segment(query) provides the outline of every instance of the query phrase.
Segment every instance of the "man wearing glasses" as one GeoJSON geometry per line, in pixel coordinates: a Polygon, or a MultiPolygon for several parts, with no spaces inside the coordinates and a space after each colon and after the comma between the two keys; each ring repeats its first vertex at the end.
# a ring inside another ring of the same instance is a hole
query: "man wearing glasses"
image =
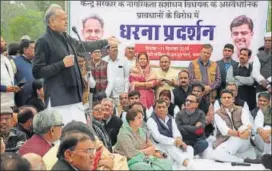
{"type": "Polygon", "coordinates": [[[208,146],[208,142],[206,141],[204,131],[206,124],[205,113],[202,111],[198,109],[199,102],[199,98],[195,95],[191,94],[187,96],[185,103],[185,108],[183,109],[178,113],[177,114],[175,119],[179,130],[181,134],[183,137],[183,141],[188,145],[192,146],[194,150],[194,155],[200,155],[206,150],[208,146]]]}
{"type": "Polygon", "coordinates": [[[65,170],[69,171],[78,170],[86,170],[90,171],[93,169],[94,159],[96,152],[96,144],[93,142],[95,141],[94,136],[90,137],[90,136],[84,133],[80,132],[73,132],[75,133],[68,134],[63,138],[60,144],[57,156],[59,158],[58,159],[57,163],[53,166],[52,170],[65,170]]]}
{"type": "Polygon", "coordinates": [[[47,109],[41,112],[40,112],[34,116],[33,121],[33,130],[35,133],[19,150],[19,154],[22,155],[29,153],[34,153],[40,155],[42,158],[50,148],[53,147],[55,142],[60,138],[63,125],[62,115],[57,111],[53,109],[47,109]]]}
{"type": "Polygon", "coordinates": [[[254,25],[252,19],[244,15],[237,16],[239,17],[234,18],[230,25],[231,37],[236,48],[236,54],[233,59],[238,62],[239,60],[239,53],[242,48],[248,48],[250,47],[252,38],[254,34],[253,29],[254,25]]]}

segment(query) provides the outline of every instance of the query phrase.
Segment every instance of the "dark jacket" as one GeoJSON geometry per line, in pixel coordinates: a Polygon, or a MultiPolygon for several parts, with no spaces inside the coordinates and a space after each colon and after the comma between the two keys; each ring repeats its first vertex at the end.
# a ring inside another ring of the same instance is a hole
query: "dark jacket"
{"type": "Polygon", "coordinates": [[[188,94],[191,93],[192,89],[191,86],[189,86],[187,91],[183,91],[185,90],[181,87],[178,87],[176,88],[172,91],[174,95],[174,104],[178,106],[181,110],[181,105],[185,103],[185,99],[186,99],[188,94]]]}
{"type": "Polygon", "coordinates": [[[54,31],[48,27],[45,34],[37,41],[35,49],[35,56],[33,60],[33,74],[36,79],[44,78],[45,105],[47,106],[50,97],[52,107],[73,104],[78,103],[82,101],[83,87],[84,86],[77,60],[77,52],[84,52],[83,44],[88,52],[92,51],[96,49],[100,49],[107,45],[107,40],[103,40],[88,42],[83,42],[82,44],[68,35],[54,31]],[[75,57],[75,65],[71,67],[66,68],[63,61],[64,57],[73,54],[75,57]]]}
{"type": "Polygon", "coordinates": [[[107,132],[110,137],[113,147],[117,141],[117,136],[122,125],[122,120],[118,117],[114,115],[113,115],[108,123],[105,124],[105,129],[106,127],[107,132]]]}
{"type": "MultiPolygon", "coordinates": [[[[4,137],[4,141],[6,142],[6,147],[5,152],[12,152],[16,153],[19,149],[27,140],[25,133],[24,133],[21,131],[17,130],[13,128],[10,131],[9,135],[6,139],[6,141],[4,137]]],[[[1,134],[0,136],[2,136],[1,134]]]]}
{"type": "Polygon", "coordinates": [[[15,129],[20,131],[24,133],[25,133],[27,139],[29,139],[33,136],[33,132],[25,129],[26,128],[24,128],[18,123],[16,127],[15,128],[15,129]]]}
{"type": "MultiPolygon", "coordinates": [[[[218,94],[218,98],[220,97],[220,93],[224,88],[225,90],[226,82],[226,78],[227,72],[226,74],[224,60],[222,59],[216,62],[219,67],[221,76],[221,85],[218,89],[218,93],[216,94],[218,94]]],[[[231,62],[231,66],[233,66],[239,63],[231,59],[230,64],[231,62]]]]}
{"type": "Polygon", "coordinates": [[[198,109],[193,113],[191,114],[186,114],[188,113],[184,110],[181,111],[177,113],[176,118],[175,118],[177,126],[180,132],[183,137],[184,142],[187,144],[193,144],[200,138],[204,138],[204,133],[201,135],[197,135],[195,132],[196,130],[200,128],[195,126],[197,122],[201,122],[202,126],[200,127],[205,128],[206,124],[206,121],[204,112],[198,109]]]}
{"type": "Polygon", "coordinates": [[[15,94],[15,100],[17,107],[20,107],[24,105],[28,97],[31,95],[32,91],[32,84],[34,80],[34,78],[32,72],[32,63],[30,60],[23,56],[19,56],[14,59],[15,65],[16,63],[17,72],[15,75],[15,81],[17,85],[21,80],[25,80],[25,84],[26,83],[19,92],[15,94]]]}
{"type": "Polygon", "coordinates": [[[42,100],[37,97],[33,95],[31,96],[27,99],[25,104],[27,105],[31,105],[35,107],[37,110],[39,112],[45,109],[45,105],[42,100]]]}
{"type": "MultiPolygon", "coordinates": [[[[198,108],[204,112],[205,114],[206,116],[209,110],[210,104],[211,103],[206,100],[202,98],[199,104],[198,108]]],[[[206,124],[205,131],[205,136],[208,137],[212,134],[213,134],[214,128],[212,124],[208,124],[207,126],[206,124]]]]}
{"type": "Polygon", "coordinates": [[[64,160],[58,159],[58,160],[52,168],[51,170],[57,170],[55,171],[61,170],[72,171],[76,171],[76,169],[72,167],[69,163],[64,160]]]}

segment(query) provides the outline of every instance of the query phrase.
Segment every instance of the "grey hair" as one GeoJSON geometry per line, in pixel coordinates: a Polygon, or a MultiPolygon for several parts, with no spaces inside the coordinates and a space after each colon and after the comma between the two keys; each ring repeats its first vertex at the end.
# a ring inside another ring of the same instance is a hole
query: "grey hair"
{"type": "Polygon", "coordinates": [[[106,98],[102,99],[101,103],[105,103],[103,102],[107,101],[111,102],[113,107],[114,107],[114,103],[113,99],[109,98],[106,98]]]}
{"type": "Polygon", "coordinates": [[[33,129],[34,133],[41,135],[45,134],[46,133],[50,130],[50,128],[56,125],[62,124],[62,115],[57,111],[53,109],[45,109],[34,116],[33,121],[33,129]]]}
{"type": "Polygon", "coordinates": [[[63,8],[59,5],[55,4],[51,4],[46,11],[44,17],[45,24],[48,25],[49,23],[49,19],[53,16],[55,16],[55,13],[57,9],[61,9],[63,8]]]}
{"type": "Polygon", "coordinates": [[[235,86],[237,91],[238,89],[238,85],[234,82],[229,82],[226,84],[226,88],[228,86],[235,86]]]}

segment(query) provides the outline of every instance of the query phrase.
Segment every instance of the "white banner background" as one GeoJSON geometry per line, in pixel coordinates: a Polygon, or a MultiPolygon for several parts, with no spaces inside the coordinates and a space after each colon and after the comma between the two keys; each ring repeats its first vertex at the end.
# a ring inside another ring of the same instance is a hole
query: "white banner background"
{"type": "MultiPolygon", "coordinates": [[[[110,36],[116,36],[122,43],[120,46],[119,55],[123,57],[124,51],[124,45],[128,43],[145,44],[198,44],[209,43],[213,45],[214,49],[211,59],[214,60],[218,60],[222,58],[222,52],[223,48],[226,43],[232,43],[234,44],[231,38],[230,24],[234,18],[241,15],[245,15],[253,20],[254,26],[253,30],[254,34],[252,38],[250,48],[253,52],[253,56],[255,56],[258,48],[263,45],[263,37],[265,33],[268,5],[268,1],[256,1],[257,7],[220,7],[220,3],[224,1],[214,1],[217,5],[217,7],[211,7],[211,2],[208,2],[209,6],[208,8],[201,7],[191,8],[185,7],[185,1],[166,1],[169,2],[181,2],[183,7],[159,8],[159,2],[155,2],[157,7],[130,7],[126,5],[132,1],[123,1],[125,6],[120,7],[117,1],[109,1],[106,3],[115,2],[115,6],[110,7],[104,6],[97,6],[98,1],[84,1],[87,3],[91,3],[84,6],[82,1],[70,1],[68,5],[69,21],[70,29],[73,25],[77,27],[81,37],[84,40],[81,33],[82,27],[82,20],[87,17],[92,15],[96,15],[103,19],[104,23],[104,33],[103,38],[106,38],[110,36]],[[200,41],[186,40],[180,40],[175,37],[175,39],[171,41],[164,41],[165,38],[163,32],[163,25],[180,25],[184,26],[191,25],[196,25],[197,20],[203,20],[201,25],[215,25],[214,34],[214,40],[209,40],[208,37],[202,37],[200,41]],[[139,31],[140,40],[128,40],[121,37],[120,24],[128,25],[161,25],[159,37],[159,40],[148,40],[146,36],[142,36],[139,31]],[[193,13],[197,10],[199,10],[199,18],[170,18],[171,19],[165,17],[165,13],[170,12],[174,13],[176,10],[180,12],[184,11],[193,13]],[[138,18],[136,13],[144,13],[159,12],[160,10],[164,12],[163,18],[138,18]]],[[[178,67],[187,67],[189,61],[187,59],[182,61],[178,60],[175,61],[171,64],[178,67]]],[[[76,35],[70,30],[70,34],[76,38],[76,35]]],[[[152,61],[152,63],[157,64],[157,61],[152,61]]]]}

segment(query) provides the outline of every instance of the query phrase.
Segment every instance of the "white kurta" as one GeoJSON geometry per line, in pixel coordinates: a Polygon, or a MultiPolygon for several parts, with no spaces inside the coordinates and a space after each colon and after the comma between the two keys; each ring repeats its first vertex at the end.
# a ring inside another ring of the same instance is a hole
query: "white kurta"
{"type": "Polygon", "coordinates": [[[161,120],[167,128],[168,127],[166,123],[170,119],[172,119],[173,138],[165,136],[161,134],[160,133],[158,129],[157,123],[155,122],[153,118],[149,118],[147,122],[147,126],[152,138],[151,139],[156,148],[157,149],[167,154],[169,158],[173,161],[173,168],[175,169],[179,169],[182,165],[185,159],[189,160],[193,159],[194,154],[194,150],[191,146],[187,146],[187,150],[185,151],[184,151],[180,148],[179,148],[174,145],[175,139],[177,137],[182,137],[177,127],[176,123],[174,119],[167,116],[165,120],[165,122],[161,120]]]}
{"type": "Polygon", "coordinates": [[[260,109],[257,113],[257,114],[254,121],[254,129],[256,133],[256,134],[254,141],[256,145],[258,150],[264,154],[271,154],[271,134],[270,137],[270,143],[265,143],[263,139],[261,137],[257,132],[258,127],[259,128],[263,128],[265,130],[271,130],[271,127],[267,125],[268,126],[264,126],[264,115],[262,111],[260,109]]]}
{"type": "MultiPolygon", "coordinates": [[[[245,139],[245,140],[238,137],[230,137],[229,139],[218,146],[212,153],[212,159],[221,161],[230,162],[243,162],[245,158],[249,158],[253,159],[257,157],[256,156],[254,149],[251,145],[250,143],[250,139],[245,139]]],[[[229,129],[233,129],[235,128],[230,128],[227,126],[225,121],[217,114],[215,114],[215,121],[217,128],[223,136],[226,136],[229,129]]],[[[241,120],[243,125],[240,127],[238,131],[242,132],[242,131],[247,129],[247,126],[251,124],[247,110],[243,109],[242,111],[241,120]]],[[[231,114],[228,109],[225,109],[228,115],[231,117],[231,114]]]]}

